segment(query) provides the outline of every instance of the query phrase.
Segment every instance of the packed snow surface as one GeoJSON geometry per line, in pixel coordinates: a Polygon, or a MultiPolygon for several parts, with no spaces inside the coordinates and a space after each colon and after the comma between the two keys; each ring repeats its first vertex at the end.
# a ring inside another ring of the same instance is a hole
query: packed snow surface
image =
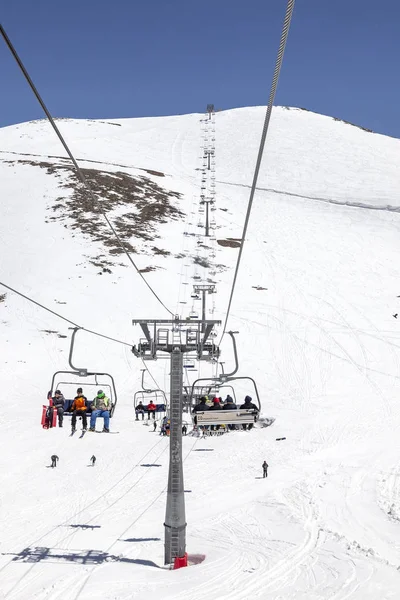
{"type": "MultiPolygon", "coordinates": [[[[9,600],[250,600],[400,599],[400,346],[399,313],[400,140],[370,133],[330,118],[297,109],[275,108],[273,114],[228,326],[237,334],[241,374],[255,377],[261,394],[262,416],[275,419],[272,425],[204,439],[188,435],[183,441],[188,552],[193,566],[175,571],[164,567],[163,529],[170,442],[134,416],[134,393],[140,389],[142,363],[126,346],[83,332],[78,333],[74,365],[113,374],[119,391],[110,434],[70,435],[69,416],[62,427],[44,431],[39,422],[54,371],[68,369],[70,325],[6,289],[0,288],[0,357],[3,398],[0,465],[0,597],[9,600]],[[270,465],[268,479],[261,479],[263,459],[270,465]],[[60,457],[57,469],[49,468],[52,453],[60,457]],[[98,457],[96,467],[88,466],[91,455],[98,457]]],[[[168,308],[186,318],[192,308],[191,288],[195,274],[207,281],[208,269],[195,264],[194,257],[213,260],[217,293],[208,299],[207,317],[224,320],[238,249],[218,244],[218,240],[240,239],[265,110],[258,107],[216,113],[214,120],[215,155],[216,201],[214,241],[197,237],[203,161],[206,121],[203,115],[100,121],[58,120],[58,125],[82,167],[100,171],[117,180],[121,172],[146,184],[176,194],[168,198],[180,214],[156,222],[148,240],[130,237],[137,266],[168,308]]],[[[89,235],[71,212],[58,219],[56,204],[72,201],[64,152],[46,120],[0,129],[0,174],[2,197],[0,208],[0,280],[80,325],[134,345],[142,335],[131,319],[170,317],[123,255],[110,254],[95,230],[89,235]]],[[[161,359],[146,365],[159,386],[169,392],[169,362],[161,359]]],[[[226,372],[234,365],[228,335],[220,345],[226,372]]],[[[239,401],[255,391],[244,382],[234,388],[239,401]]],[[[212,374],[212,367],[202,364],[185,381],[212,374]]],[[[66,396],[74,396],[78,380],[60,385],[66,396]]],[[[125,208],[118,204],[108,216],[118,222],[125,208]]],[[[155,385],[146,374],[146,388],[155,385]]]]}

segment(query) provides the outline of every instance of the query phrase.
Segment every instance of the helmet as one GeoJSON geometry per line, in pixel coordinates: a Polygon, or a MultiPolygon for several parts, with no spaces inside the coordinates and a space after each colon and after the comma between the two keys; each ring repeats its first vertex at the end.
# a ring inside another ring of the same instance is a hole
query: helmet
{"type": "Polygon", "coordinates": [[[103,398],[105,397],[105,393],[101,390],[98,390],[97,395],[98,398],[103,398]]]}
{"type": "Polygon", "coordinates": [[[56,394],[61,394],[61,391],[60,390],[56,390],[55,393],[56,394]]]}
{"type": "Polygon", "coordinates": [[[80,386],[77,390],[77,393],[82,393],[83,391],[83,390],[80,386]]]}

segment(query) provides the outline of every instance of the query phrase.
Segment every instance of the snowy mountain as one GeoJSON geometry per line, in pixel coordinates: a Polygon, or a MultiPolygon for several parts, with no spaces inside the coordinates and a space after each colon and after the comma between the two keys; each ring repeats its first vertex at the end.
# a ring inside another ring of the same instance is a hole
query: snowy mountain
{"type": "MultiPolygon", "coordinates": [[[[42,430],[39,420],[53,372],[68,368],[69,324],[8,290],[0,288],[1,376],[5,398],[2,416],[0,575],[0,596],[12,600],[175,599],[345,599],[399,598],[400,444],[399,378],[400,350],[399,309],[400,141],[304,110],[279,107],[274,109],[228,328],[237,331],[241,374],[256,378],[262,397],[262,415],[276,419],[272,426],[202,440],[189,436],[184,439],[187,549],[196,565],[175,572],[163,569],[163,546],[169,441],[134,419],[133,398],[140,385],[142,364],[127,347],[81,331],[77,336],[76,365],[114,374],[120,397],[110,429],[120,434],[69,438],[69,427],[42,430]],[[264,459],[271,465],[268,480],[259,479],[264,459]],[[57,469],[46,468],[53,453],[61,457],[57,469]],[[98,457],[96,468],[87,468],[92,453],[98,457]]],[[[171,311],[185,317],[199,306],[190,297],[195,276],[216,281],[217,292],[208,303],[207,317],[224,320],[265,111],[264,107],[224,111],[215,115],[216,212],[212,241],[198,237],[204,217],[199,211],[206,124],[204,115],[100,121],[63,119],[56,121],[101,203],[93,205],[81,187],[60,144],[45,120],[0,129],[1,232],[0,281],[86,328],[136,345],[142,332],[130,323],[136,318],[169,318],[167,314],[115,243],[101,212],[107,212],[143,275],[171,311]]],[[[169,362],[161,360],[147,365],[158,384],[168,392],[169,362]]],[[[232,365],[232,352],[226,335],[220,349],[226,370],[232,365]]],[[[213,373],[203,365],[188,380],[213,373]]],[[[251,391],[242,384],[236,390],[239,399],[251,391]]]]}

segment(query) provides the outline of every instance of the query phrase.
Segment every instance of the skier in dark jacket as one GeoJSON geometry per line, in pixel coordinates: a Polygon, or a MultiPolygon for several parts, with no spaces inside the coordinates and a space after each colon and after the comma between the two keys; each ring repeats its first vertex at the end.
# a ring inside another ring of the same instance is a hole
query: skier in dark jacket
{"type": "Polygon", "coordinates": [[[222,410],[223,407],[221,406],[219,398],[216,398],[216,396],[213,400],[213,404],[210,408],[209,406],[209,410],[222,410]]]}
{"type": "Polygon", "coordinates": [[[207,402],[206,398],[204,397],[203,396],[200,400],[200,402],[191,410],[194,412],[200,412],[205,411],[210,409],[210,408],[206,402],[207,402]]]}
{"type": "Polygon", "coordinates": [[[63,427],[63,426],[64,404],[65,400],[63,395],[60,390],[56,390],[55,393],[54,397],[52,398],[53,404],[54,407],[57,412],[58,417],[59,427],[63,427]]]}
{"type": "Polygon", "coordinates": [[[136,420],[139,420],[139,414],[143,415],[142,416],[142,420],[144,420],[145,407],[144,406],[142,402],[143,401],[140,401],[135,410],[136,414],[136,420]]]}
{"type": "Polygon", "coordinates": [[[268,476],[268,466],[269,466],[265,460],[264,461],[262,465],[263,471],[263,478],[267,478],[268,476]]]}
{"type": "MultiPolygon", "coordinates": [[[[193,413],[208,411],[210,408],[207,403],[207,401],[206,397],[202,397],[199,402],[192,410],[193,413]]],[[[197,418],[195,415],[194,420],[194,422],[197,426],[197,418]]]]}
{"type": "Polygon", "coordinates": [[[230,395],[228,395],[225,401],[225,403],[223,407],[224,410],[233,410],[237,409],[237,406],[230,395]]]}
{"type": "MultiPolygon", "coordinates": [[[[252,403],[252,399],[249,395],[245,397],[245,402],[240,407],[240,409],[254,410],[256,414],[257,412],[258,414],[258,407],[254,404],[252,403]]],[[[245,431],[248,427],[248,430],[250,430],[253,428],[253,424],[248,424],[250,425],[243,424],[242,426],[245,431]]]]}
{"type": "Polygon", "coordinates": [[[51,467],[53,468],[57,466],[57,462],[59,459],[60,458],[56,455],[52,455],[51,458],[51,467]]]}

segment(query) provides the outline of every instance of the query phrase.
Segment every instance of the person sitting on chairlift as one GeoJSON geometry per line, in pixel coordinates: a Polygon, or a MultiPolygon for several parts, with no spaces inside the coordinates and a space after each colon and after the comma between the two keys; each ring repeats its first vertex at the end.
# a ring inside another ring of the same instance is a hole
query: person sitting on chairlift
{"type": "MultiPolygon", "coordinates": [[[[213,405],[210,407],[209,408],[210,411],[221,410],[222,410],[223,407],[221,406],[220,401],[218,397],[214,397],[212,403],[213,401],[213,405]]],[[[216,425],[211,425],[211,431],[218,430],[220,429],[220,425],[218,424],[216,425]]]]}
{"type": "Polygon", "coordinates": [[[77,416],[82,416],[83,430],[86,431],[87,427],[87,418],[86,414],[87,406],[87,398],[83,394],[82,388],[77,388],[77,396],[75,397],[71,407],[72,417],[71,425],[72,427],[72,431],[74,432],[76,428],[76,422],[77,416]]]}
{"type": "Polygon", "coordinates": [[[57,411],[59,427],[63,427],[63,426],[64,404],[65,400],[63,395],[60,390],[56,390],[55,393],[54,397],[52,398],[53,404],[54,409],[57,411]]]}
{"type": "Polygon", "coordinates": [[[139,414],[143,415],[142,416],[142,420],[144,420],[145,407],[144,406],[142,402],[143,401],[140,401],[135,410],[136,414],[136,420],[139,420],[139,414]]]}
{"type": "Polygon", "coordinates": [[[207,403],[207,399],[204,395],[202,398],[201,396],[199,403],[193,408],[193,412],[200,412],[205,411],[210,409],[209,405],[207,403]]]}
{"type": "MultiPolygon", "coordinates": [[[[237,406],[230,395],[227,395],[224,406],[223,405],[223,410],[236,410],[237,406]]],[[[236,425],[234,424],[228,424],[229,431],[230,430],[236,430],[236,425]]]]}
{"type": "Polygon", "coordinates": [[[148,416],[148,420],[149,420],[151,415],[153,416],[153,419],[155,419],[155,413],[157,408],[156,404],[152,401],[147,405],[148,416]]]}
{"type": "MultiPolygon", "coordinates": [[[[252,404],[252,399],[250,396],[246,396],[245,399],[244,404],[240,405],[240,409],[254,410],[257,414],[258,410],[257,406],[253,403],[252,404]]],[[[253,424],[243,424],[242,427],[245,430],[250,430],[253,428],[253,424]]]]}
{"type": "MultiPolygon", "coordinates": [[[[192,410],[193,413],[201,412],[210,410],[210,408],[208,404],[207,403],[207,398],[208,397],[204,396],[200,398],[200,401],[192,410]]],[[[197,418],[195,415],[194,420],[194,424],[197,425],[197,418]]]]}
{"type": "Polygon", "coordinates": [[[225,398],[225,403],[223,407],[224,410],[233,410],[237,409],[237,406],[230,395],[227,395],[226,400],[225,398]]]}
{"type": "Polygon", "coordinates": [[[90,431],[95,432],[96,421],[97,417],[104,417],[104,425],[103,432],[109,433],[109,425],[110,417],[111,403],[110,399],[106,396],[103,390],[98,390],[97,396],[94,399],[92,405],[92,410],[90,424],[90,431]]]}
{"type": "Polygon", "coordinates": [[[213,404],[210,408],[209,406],[209,410],[222,410],[223,407],[222,407],[220,403],[220,399],[218,397],[214,397],[212,403],[213,401],[213,404]]]}

